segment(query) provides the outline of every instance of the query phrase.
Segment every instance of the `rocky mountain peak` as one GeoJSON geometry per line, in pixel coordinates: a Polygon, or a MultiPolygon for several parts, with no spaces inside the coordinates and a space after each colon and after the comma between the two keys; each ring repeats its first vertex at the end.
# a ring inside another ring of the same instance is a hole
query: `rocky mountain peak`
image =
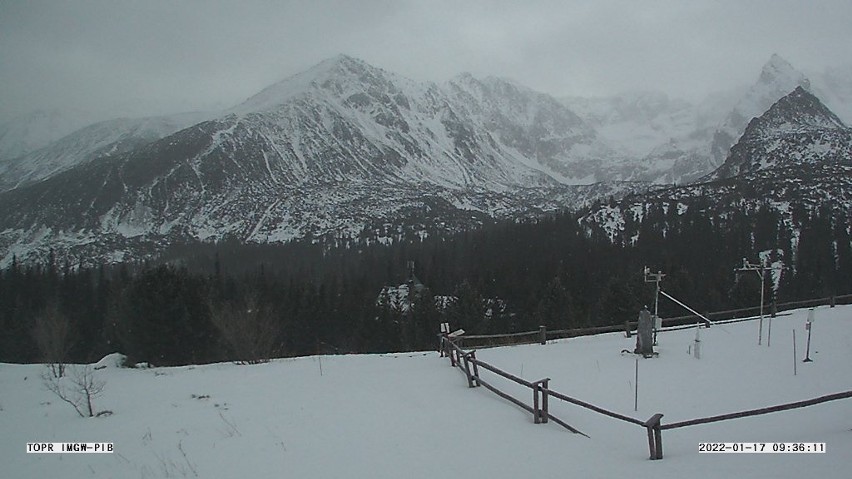
{"type": "Polygon", "coordinates": [[[303,72],[287,78],[264,89],[232,110],[235,113],[242,114],[272,111],[294,99],[311,93],[326,94],[345,99],[349,96],[371,90],[380,90],[390,93],[397,93],[399,89],[393,83],[404,82],[403,79],[363,61],[347,55],[339,55],[326,60],[303,72]]]}
{"type": "Polygon", "coordinates": [[[711,153],[714,161],[717,165],[722,163],[733,145],[742,134],[751,119],[760,116],[765,112],[779,99],[800,86],[806,89],[810,89],[810,82],[806,76],[797,70],[788,62],[777,54],[773,54],[763,67],[757,81],[753,84],[728,115],[715,132],[711,148],[711,153]]]}
{"type": "Polygon", "coordinates": [[[806,78],[804,74],[795,69],[789,62],[777,54],[773,54],[768,62],[763,67],[760,75],[757,84],[770,86],[778,84],[778,86],[794,84],[810,89],[810,81],[806,78]]]}
{"type": "Polygon", "coordinates": [[[750,121],[739,141],[733,146],[724,165],[703,180],[725,179],[745,173],[780,167],[825,164],[849,164],[852,160],[852,131],[815,96],[800,86],[773,104],[763,115],[750,121]]]}
{"type": "Polygon", "coordinates": [[[790,131],[809,129],[846,129],[844,123],[815,96],[800,86],[793,91],[779,100],[762,116],[752,120],[746,130],[746,134],[753,134],[753,131],[758,130],[764,135],[768,134],[776,130],[783,129],[790,131]]]}

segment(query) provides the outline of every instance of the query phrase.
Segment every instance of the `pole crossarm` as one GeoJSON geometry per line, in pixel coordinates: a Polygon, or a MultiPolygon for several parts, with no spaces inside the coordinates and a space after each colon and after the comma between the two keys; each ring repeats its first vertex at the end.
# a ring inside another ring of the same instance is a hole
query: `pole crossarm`
{"type": "Polygon", "coordinates": [[[661,294],[683,307],[700,318],[705,322],[708,327],[712,325],[712,321],[700,313],[696,311],[687,305],[660,289],[660,294],[661,294]]]}

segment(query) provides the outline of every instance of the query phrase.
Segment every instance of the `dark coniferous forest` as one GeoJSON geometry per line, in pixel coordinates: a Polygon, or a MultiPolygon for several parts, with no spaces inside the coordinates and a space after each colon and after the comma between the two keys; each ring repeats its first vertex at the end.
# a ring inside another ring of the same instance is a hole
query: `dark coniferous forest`
{"type": "MultiPolygon", "coordinates": [[[[0,273],[0,362],[51,361],[51,353],[71,362],[94,361],[108,353],[123,352],[133,361],[162,366],[315,354],[424,350],[434,347],[439,323],[446,321],[471,333],[499,333],[534,330],[541,324],[555,329],[616,324],[635,319],[640,308],[653,301],[653,286],[643,282],[643,266],[666,273],[663,288],[702,312],[757,305],[761,286],[756,274],[735,275],[744,258],[757,262],[758,252],[768,252],[768,259],[785,263],[776,291],[767,277],[768,301],[789,301],[852,293],[852,255],[847,218],[833,215],[827,208],[813,214],[794,210],[792,233],[771,208],[716,217],[696,207],[679,216],[661,204],[649,204],[641,221],[628,221],[623,232],[613,239],[596,229],[582,226],[576,215],[564,214],[520,222],[498,223],[454,236],[403,237],[388,245],[369,237],[357,242],[305,240],[284,245],[245,245],[235,241],[177,246],[157,262],[82,267],[55,259],[39,265],[13,264],[0,273]],[[410,308],[402,308],[381,289],[407,282],[407,262],[414,261],[416,277],[426,286],[410,308]]],[[[663,302],[659,308],[662,317],[684,314],[676,305],[663,302]]]]}

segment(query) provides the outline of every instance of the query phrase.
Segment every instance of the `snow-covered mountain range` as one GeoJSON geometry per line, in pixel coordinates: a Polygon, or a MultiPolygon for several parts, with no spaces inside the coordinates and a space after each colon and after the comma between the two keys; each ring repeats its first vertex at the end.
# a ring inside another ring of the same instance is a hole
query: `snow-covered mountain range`
{"type": "Polygon", "coordinates": [[[692,184],[628,196],[616,204],[599,205],[586,214],[582,221],[592,229],[601,229],[611,240],[624,235],[626,222],[640,222],[648,204],[660,205],[667,213],[672,209],[681,215],[694,208],[723,217],[769,208],[779,214],[779,228],[785,229],[793,239],[798,235],[794,209],[807,216],[821,210],[832,211],[835,217],[848,219],[839,228],[851,233],[849,220],[852,216],[852,131],[815,96],[800,86],[774,104],[762,115],[751,120],[739,140],[731,149],[726,160],[717,170],[692,184]]]}
{"type": "Polygon", "coordinates": [[[750,120],[761,115],[778,100],[800,86],[814,93],[846,123],[852,122],[852,69],[840,67],[807,76],[778,55],[773,55],[762,68],[754,83],[746,88],[714,93],[698,104],[672,99],[660,92],[633,92],[606,98],[567,98],[562,101],[597,130],[609,146],[628,158],[634,170],[622,170],[628,174],[620,179],[642,180],[658,184],[684,184],[694,181],[718,168],[726,159],[730,149],[743,133],[750,120]]]}
{"type": "Polygon", "coordinates": [[[217,240],[232,236],[247,242],[274,242],[309,236],[356,236],[369,227],[378,236],[399,234],[381,229],[404,223],[416,231],[465,229],[497,217],[514,217],[585,204],[599,195],[610,195],[633,185],[597,184],[605,168],[606,148],[592,129],[566,107],[553,98],[498,79],[478,80],[465,74],[442,85],[414,82],[347,56],[340,56],[266,89],[224,114],[127,151],[79,161],[60,161],[65,171],[0,195],[0,246],[8,263],[12,256],[42,255],[49,249],[83,258],[106,255],[117,260],[178,239],[217,240]]]}
{"type": "Polygon", "coordinates": [[[54,109],[52,110],[37,110],[30,113],[16,117],[0,125],[0,163],[26,154],[43,147],[93,122],[93,115],[87,112],[77,111],[63,111],[54,109]]]}
{"type": "MultiPolygon", "coordinates": [[[[506,80],[462,74],[442,84],[413,81],[343,54],[269,87],[230,110],[205,116],[193,115],[102,122],[74,132],[39,149],[0,162],[0,206],[0,262],[45,256],[48,251],[86,260],[134,258],[155,252],[174,241],[235,239],[248,242],[280,242],[302,237],[393,238],[403,232],[458,231],[498,218],[510,218],[581,207],[598,198],[643,190],[648,183],[682,183],[706,176],[722,164],[713,151],[724,149],[725,137],[742,134],[751,115],[758,116],[789,91],[812,83],[778,56],[772,56],[754,85],[743,93],[717,95],[697,106],[656,93],[635,93],[610,99],[561,101],[506,80]]],[[[820,86],[841,106],[850,97],[840,74],[820,86]]]]}
{"type": "Polygon", "coordinates": [[[0,192],[31,184],[96,158],[123,153],[164,137],[184,128],[200,122],[212,115],[204,113],[186,113],[169,116],[133,119],[123,118],[98,122],[77,130],[46,145],[0,162],[0,192]]]}

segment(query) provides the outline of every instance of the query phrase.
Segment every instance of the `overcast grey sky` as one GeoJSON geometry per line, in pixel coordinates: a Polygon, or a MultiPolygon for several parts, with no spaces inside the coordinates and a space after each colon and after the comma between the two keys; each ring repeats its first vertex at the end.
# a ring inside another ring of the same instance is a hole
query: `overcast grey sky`
{"type": "Polygon", "coordinates": [[[44,1],[0,0],[0,121],[39,107],[150,114],[233,106],[268,85],[342,52],[414,79],[442,81],[462,72],[506,77],[552,95],[604,95],[630,89],[656,89],[695,101],[709,92],[753,81],[772,53],[778,53],[801,70],[821,70],[827,65],[852,64],[852,3],[848,0],[799,1],[769,0],[576,1],[572,0],[202,0],[186,1],[140,0],[44,1]]]}

